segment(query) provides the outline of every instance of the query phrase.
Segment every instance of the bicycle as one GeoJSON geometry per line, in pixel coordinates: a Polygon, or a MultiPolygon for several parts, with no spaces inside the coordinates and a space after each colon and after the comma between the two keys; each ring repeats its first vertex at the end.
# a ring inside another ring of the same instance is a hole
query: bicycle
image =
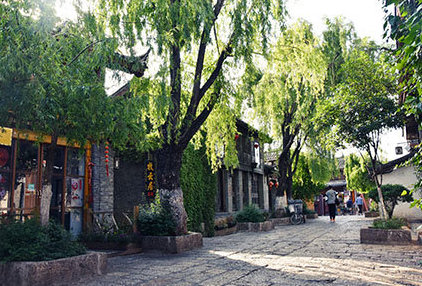
{"type": "Polygon", "coordinates": [[[306,222],[306,218],[302,211],[303,205],[301,204],[303,204],[301,200],[297,200],[289,202],[289,210],[291,214],[290,218],[289,219],[291,224],[296,225],[298,225],[306,222]]]}

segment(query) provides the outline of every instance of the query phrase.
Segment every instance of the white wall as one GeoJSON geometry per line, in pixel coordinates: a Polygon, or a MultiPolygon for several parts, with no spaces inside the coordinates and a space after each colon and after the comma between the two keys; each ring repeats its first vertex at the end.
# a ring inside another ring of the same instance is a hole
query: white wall
{"type": "MultiPolygon", "coordinates": [[[[400,184],[408,188],[408,189],[412,189],[414,184],[417,182],[417,179],[414,167],[409,166],[399,168],[388,174],[384,174],[382,184],[400,184]]],[[[417,219],[422,219],[422,212],[419,208],[413,207],[415,208],[410,208],[410,203],[399,203],[394,210],[393,216],[402,217],[412,220],[417,219]]],[[[414,198],[421,198],[421,191],[412,194],[414,198]]]]}

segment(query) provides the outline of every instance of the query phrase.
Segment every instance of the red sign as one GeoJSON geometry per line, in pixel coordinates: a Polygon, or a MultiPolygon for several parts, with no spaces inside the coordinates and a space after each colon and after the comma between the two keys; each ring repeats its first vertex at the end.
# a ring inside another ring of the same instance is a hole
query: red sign
{"type": "Polygon", "coordinates": [[[9,153],[6,149],[2,148],[0,148],[0,167],[4,167],[7,163],[9,159],[9,153]]]}

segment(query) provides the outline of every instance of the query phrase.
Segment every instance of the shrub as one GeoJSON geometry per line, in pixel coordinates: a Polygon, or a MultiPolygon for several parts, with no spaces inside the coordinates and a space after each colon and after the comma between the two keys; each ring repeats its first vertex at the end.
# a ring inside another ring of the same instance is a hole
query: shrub
{"type": "Polygon", "coordinates": [[[265,221],[265,218],[263,213],[254,205],[249,205],[244,208],[244,209],[237,213],[236,217],[236,221],[239,222],[252,222],[256,223],[257,222],[261,222],[265,221]]]}
{"type": "Polygon", "coordinates": [[[160,236],[175,235],[176,225],[173,219],[169,210],[169,206],[163,205],[161,204],[158,193],[155,201],[148,206],[140,206],[139,218],[137,222],[138,230],[141,235],[148,236],[160,236]]]}
{"type": "MultiPolygon", "coordinates": [[[[393,214],[395,206],[397,205],[399,201],[404,202],[410,202],[414,200],[412,196],[407,188],[401,185],[395,185],[387,184],[381,186],[382,193],[383,195],[384,201],[389,218],[391,218],[393,214]],[[402,193],[406,194],[402,196],[402,193]]],[[[378,193],[376,188],[372,188],[369,192],[368,196],[374,200],[374,201],[379,202],[378,193]]]]}
{"type": "Polygon", "coordinates": [[[85,233],[81,234],[78,238],[78,241],[83,242],[111,242],[121,244],[126,244],[133,241],[133,234],[129,234],[123,231],[118,231],[111,233],[93,232],[85,233]]]}
{"type": "Polygon", "coordinates": [[[407,223],[404,219],[400,218],[389,218],[391,219],[381,220],[381,219],[373,221],[373,228],[380,229],[399,229],[403,226],[406,226],[407,224],[407,223]]]}
{"type": "Polygon", "coordinates": [[[36,219],[31,219],[24,222],[12,221],[0,224],[0,262],[19,261],[41,261],[50,260],[79,255],[84,254],[86,251],[84,247],[77,242],[72,240],[72,235],[55,222],[50,222],[48,226],[42,227],[36,219]]]}

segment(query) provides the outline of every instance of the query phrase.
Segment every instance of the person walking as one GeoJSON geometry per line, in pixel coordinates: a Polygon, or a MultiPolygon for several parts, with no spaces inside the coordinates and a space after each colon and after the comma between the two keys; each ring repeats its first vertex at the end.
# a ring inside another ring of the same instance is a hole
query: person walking
{"type": "Polygon", "coordinates": [[[332,189],[329,189],[326,193],[328,208],[329,208],[330,222],[335,222],[336,204],[336,191],[332,189]]]}
{"type": "Polygon", "coordinates": [[[353,214],[353,201],[351,196],[350,196],[346,204],[347,206],[347,210],[349,214],[353,214]]]}
{"type": "Polygon", "coordinates": [[[363,213],[363,199],[361,193],[356,199],[356,205],[358,206],[359,210],[359,214],[362,215],[363,213]]]}

